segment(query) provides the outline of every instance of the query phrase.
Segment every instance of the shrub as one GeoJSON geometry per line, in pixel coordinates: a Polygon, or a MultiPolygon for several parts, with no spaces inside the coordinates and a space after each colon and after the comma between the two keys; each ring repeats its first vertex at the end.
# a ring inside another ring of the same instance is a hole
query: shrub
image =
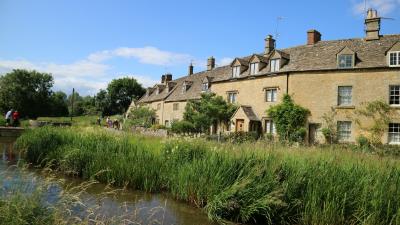
{"type": "Polygon", "coordinates": [[[168,128],[164,125],[158,124],[153,124],[151,127],[151,129],[157,130],[160,129],[164,129],[168,128]]]}
{"type": "Polygon", "coordinates": [[[6,126],[6,121],[1,115],[0,120],[0,126],[6,126]]]}
{"type": "Polygon", "coordinates": [[[361,135],[357,137],[356,141],[358,146],[361,150],[368,151],[370,148],[370,143],[367,137],[366,137],[362,135],[361,135]]]}
{"type": "Polygon", "coordinates": [[[191,122],[183,120],[184,121],[176,121],[171,124],[171,130],[173,133],[182,134],[188,134],[194,132],[195,132],[195,128],[193,124],[191,122]]]}
{"type": "Polygon", "coordinates": [[[229,134],[228,138],[231,143],[237,143],[252,142],[257,141],[260,136],[257,132],[253,131],[254,132],[233,132],[229,134]]]}

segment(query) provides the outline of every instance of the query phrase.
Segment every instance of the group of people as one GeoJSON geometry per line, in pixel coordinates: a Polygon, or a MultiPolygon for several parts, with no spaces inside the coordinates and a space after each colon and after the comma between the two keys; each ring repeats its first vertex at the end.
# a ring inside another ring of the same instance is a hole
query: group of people
{"type": "MultiPolygon", "coordinates": [[[[118,130],[121,129],[121,125],[118,119],[114,119],[113,121],[110,117],[107,117],[106,120],[106,126],[109,128],[113,128],[118,130]]],[[[97,124],[100,126],[102,125],[101,123],[102,119],[100,116],[97,120],[97,124]]]]}
{"type": "Polygon", "coordinates": [[[20,125],[20,115],[18,111],[13,109],[12,109],[8,111],[5,116],[6,122],[6,126],[10,126],[17,127],[20,125]]]}

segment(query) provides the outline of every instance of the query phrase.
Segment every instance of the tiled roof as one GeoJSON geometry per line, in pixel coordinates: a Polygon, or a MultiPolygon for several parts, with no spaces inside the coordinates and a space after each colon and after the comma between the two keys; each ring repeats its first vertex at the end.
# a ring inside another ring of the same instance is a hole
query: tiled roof
{"type": "MultiPolygon", "coordinates": [[[[400,42],[400,34],[395,35],[387,35],[381,36],[379,40],[367,41],[361,38],[355,39],[336,40],[330,41],[320,41],[313,45],[303,45],[290,48],[276,50],[267,55],[257,54],[263,57],[267,62],[270,57],[274,57],[275,53],[280,55],[286,59],[287,63],[282,65],[280,71],[271,73],[269,64],[255,75],[250,75],[250,67],[243,71],[239,78],[234,79],[244,79],[250,77],[272,75],[281,73],[311,71],[332,70],[339,70],[337,67],[337,54],[346,47],[355,53],[355,65],[353,69],[378,68],[388,67],[386,54],[389,49],[398,42],[400,42]]],[[[212,79],[212,82],[219,82],[231,80],[232,71],[230,65],[218,67],[210,71],[204,71],[187,76],[174,80],[176,84],[172,91],[168,92],[168,88],[165,88],[160,94],[156,95],[156,90],[149,96],[143,96],[138,102],[149,102],[161,100],[170,101],[181,101],[200,98],[202,91],[202,81],[206,76],[212,79]],[[186,92],[182,92],[182,85],[185,80],[193,82],[190,87],[186,92]]],[[[237,58],[242,64],[247,65],[252,55],[244,57],[237,58]]]]}
{"type": "Polygon", "coordinates": [[[242,105],[241,107],[243,110],[245,114],[251,122],[252,121],[260,121],[260,120],[256,115],[252,109],[252,108],[253,107],[249,106],[242,105]]]}

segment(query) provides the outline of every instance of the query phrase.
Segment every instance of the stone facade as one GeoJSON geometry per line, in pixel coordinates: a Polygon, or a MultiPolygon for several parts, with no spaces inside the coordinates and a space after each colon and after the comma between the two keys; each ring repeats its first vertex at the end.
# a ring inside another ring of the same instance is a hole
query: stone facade
{"type": "MultiPolygon", "coordinates": [[[[215,132],[253,131],[271,133],[275,132],[273,121],[268,117],[266,110],[270,107],[280,103],[283,95],[287,93],[291,95],[296,103],[310,110],[311,114],[307,121],[308,142],[323,142],[321,128],[325,126],[322,116],[334,109],[337,113],[335,119],[346,137],[346,142],[354,142],[358,136],[362,134],[362,130],[354,122],[354,111],[364,103],[379,100],[390,103],[389,98],[397,98],[399,102],[391,106],[396,109],[400,105],[400,35],[379,35],[379,26],[374,26],[381,21],[376,12],[371,12],[365,22],[368,27],[364,38],[327,41],[321,40],[321,34],[315,30],[309,30],[306,35],[307,42],[303,45],[285,49],[275,49],[275,40],[269,35],[265,40],[265,48],[263,53],[237,58],[228,66],[214,67],[214,57],[209,58],[207,70],[197,73],[193,73],[193,68],[189,69],[188,75],[175,80],[163,80],[163,84],[148,88],[149,92],[138,101],[138,105],[147,105],[156,110],[157,114],[156,122],[165,125],[170,125],[172,121],[181,120],[188,100],[200,99],[202,93],[211,91],[240,106],[228,124],[220,124],[217,129],[211,128],[215,132]],[[389,92],[394,84],[399,91],[394,90],[391,97],[389,92]],[[156,93],[163,86],[172,88],[164,88],[156,93]],[[346,104],[339,103],[344,100],[346,104]]],[[[392,123],[399,127],[398,138],[400,144],[400,110],[398,118],[394,117],[392,123]]],[[[384,143],[388,142],[388,134],[381,138],[384,143]]],[[[371,121],[360,121],[365,124],[371,121]]]]}

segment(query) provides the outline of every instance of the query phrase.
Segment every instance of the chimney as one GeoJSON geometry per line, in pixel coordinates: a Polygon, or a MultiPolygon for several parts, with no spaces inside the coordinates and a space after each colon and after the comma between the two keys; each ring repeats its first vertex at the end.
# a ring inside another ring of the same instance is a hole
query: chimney
{"type": "Polygon", "coordinates": [[[320,41],[321,41],[321,33],[316,30],[312,29],[312,30],[307,31],[307,44],[309,45],[313,45],[320,41]]]}
{"type": "Polygon", "coordinates": [[[265,49],[264,54],[266,55],[273,51],[275,48],[275,40],[272,35],[268,35],[265,39],[265,49]]]}
{"type": "Polygon", "coordinates": [[[365,20],[365,26],[366,38],[365,38],[367,41],[372,40],[378,40],[380,37],[379,33],[380,29],[380,24],[381,18],[379,17],[378,16],[377,10],[369,9],[367,13],[367,17],[365,20]]]}
{"type": "Polygon", "coordinates": [[[212,57],[208,58],[207,63],[207,71],[210,71],[214,69],[215,67],[215,58],[211,56],[212,57]]]}
{"type": "Polygon", "coordinates": [[[162,75],[161,78],[161,84],[164,84],[165,82],[165,80],[166,76],[164,75],[162,75]]]}
{"type": "Polygon", "coordinates": [[[172,74],[168,73],[169,74],[165,74],[165,84],[171,81],[172,81],[172,74]]]}
{"type": "Polygon", "coordinates": [[[189,76],[193,74],[193,70],[194,68],[192,64],[193,63],[191,63],[188,68],[188,74],[189,76]]]}

